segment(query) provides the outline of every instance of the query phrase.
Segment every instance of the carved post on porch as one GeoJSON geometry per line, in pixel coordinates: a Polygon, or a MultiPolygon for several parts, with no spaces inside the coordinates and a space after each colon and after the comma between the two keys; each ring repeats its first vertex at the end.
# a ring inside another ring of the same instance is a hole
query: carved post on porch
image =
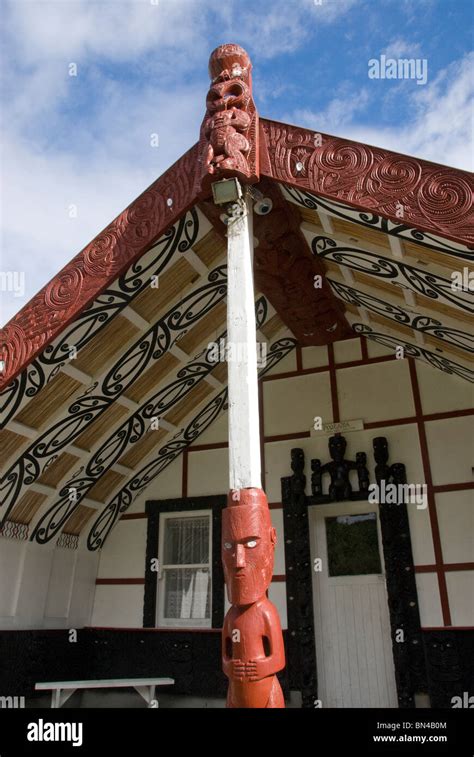
{"type": "Polygon", "coordinates": [[[276,538],[265,493],[261,487],[258,386],[254,295],[252,265],[253,255],[252,205],[246,185],[258,181],[258,115],[252,98],[251,83],[251,64],[247,53],[237,45],[222,45],[211,54],[209,66],[211,86],[207,96],[207,110],[201,129],[201,197],[207,197],[212,189],[214,202],[222,207],[227,224],[228,252],[227,342],[229,409],[229,451],[230,491],[222,519],[222,557],[230,608],[224,620],[222,647],[223,670],[229,680],[227,707],[264,708],[284,707],[284,698],[276,673],[285,666],[283,639],[278,612],[266,595],[272,576],[276,538]]]}

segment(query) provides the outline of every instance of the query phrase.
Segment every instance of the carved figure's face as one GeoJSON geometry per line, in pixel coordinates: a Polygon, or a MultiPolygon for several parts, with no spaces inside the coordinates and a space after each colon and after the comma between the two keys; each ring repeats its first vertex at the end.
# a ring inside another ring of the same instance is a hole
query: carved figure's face
{"type": "Polygon", "coordinates": [[[291,467],[294,472],[300,468],[304,467],[304,454],[302,449],[298,448],[291,449],[291,467]]]}
{"type": "Polygon", "coordinates": [[[234,79],[229,81],[219,82],[212,85],[208,93],[206,102],[207,110],[211,113],[227,110],[233,108],[244,109],[248,106],[250,99],[249,89],[245,83],[240,80],[234,79]]]}
{"type": "Polygon", "coordinates": [[[334,436],[330,438],[329,443],[329,448],[330,454],[332,458],[335,462],[342,462],[344,458],[346,447],[346,443],[343,437],[334,436]]]}
{"type": "Polygon", "coordinates": [[[375,460],[378,464],[387,463],[388,457],[388,445],[387,440],[383,437],[378,437],[373,440],[374,456],[375,460]]]}
{"type": "Polygon", "coordinates": [[[263,597],[270,584],[272,577],[276,539],[275,529],[271,525],[270,514],[267,508],[250,505],[231,506],[223,510],[222,525],[222,557],[229,601],[236,606],[250,604],[263,597]]]}

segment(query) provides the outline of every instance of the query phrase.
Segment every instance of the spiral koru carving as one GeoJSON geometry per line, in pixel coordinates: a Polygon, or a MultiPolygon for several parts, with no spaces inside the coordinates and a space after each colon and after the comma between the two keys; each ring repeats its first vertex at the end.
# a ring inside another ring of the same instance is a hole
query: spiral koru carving
{"type": "Polygon", "coordinates": [[[80,313],[163,233],[193,203],[195,188],[195,173],[198,162],[198,145],[186,153],[88,245],[0,331],[0,359],[6,363],[1,375],[0,390],[6,387],[25,366],[29,363],[80,313]],[[173,200],[170,207],[167,202],[168,197],[173,200]]]}
{"type": "Polygon", "coordinates": [[[34,396],[56,375],[56,371],[69,359],[71,345],[79,351],[108,323],[139,295],[148,285],[152,275],[159,276],[170,266],[175,255],[189,250],[197,238],[199,230],[199,217],[195,209],[191,209],[172,226],[168,228],[153,246],[129,266],[127,270],[96,298],[92,304],[79,314],[27,367],[0,395],[0,428],[4,427],[17,411],[30,399],[34,396]]]}
{"type": "Polygon", "coordinates": [[[397,225],[408,223],[419,230],[443,235],[448,239],[474,246],[473,179],[468,172],[442,166],[434,167],[431,163],[370,146],[264,119],[260,120],[265,139],[265,149],[268,157],[261,172],[294,187],[304,188],[335,200],[344,200],[362,209],[371,210],[376,208],[377,212],[397,225]],[[305,157],[295,161],[293,156],[299,154],[305,157]]]}

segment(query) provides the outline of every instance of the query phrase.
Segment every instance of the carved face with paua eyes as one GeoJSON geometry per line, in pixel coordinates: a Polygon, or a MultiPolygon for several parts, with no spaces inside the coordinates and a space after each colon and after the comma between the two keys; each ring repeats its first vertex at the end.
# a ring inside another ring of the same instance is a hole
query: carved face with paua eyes
{"type": "Polygon", "coordinates": [[[291,468],[294,473],[301,472],[303,471],[305,462],[304,453],[301,448],[292,448],[291,451],[291,468]]]}
{"type": "Polygon", "coordinates": [[[379,464],[383,464],[387,463],[388,459],[388,445],[386,437],[377,437],[373,439],[373,448],[375,461],[379,464]]]}
{"type": "Polygon", "coordinates": [[[229,603],[239,606],[251,604],[264,597],[272,578],[276,537],[275,530],[272,526],[268,508],[256,505],[240,505],[224,509],[222,515],[222,556],[229,603]]]}
{"type": "Polygon", "coordinates": [[[334,461],[338,463],[343,461],[344,459],[346,448],[346,441],[344,437],[339,435],[336,435],[329,438],[329,449],[331,457],[334,461]]]}

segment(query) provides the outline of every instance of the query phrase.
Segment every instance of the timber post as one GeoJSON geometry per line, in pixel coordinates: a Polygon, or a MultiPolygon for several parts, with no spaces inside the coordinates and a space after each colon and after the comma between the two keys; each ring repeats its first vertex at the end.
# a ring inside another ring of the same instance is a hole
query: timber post
{"type": "Polygon", "coordinates": [[[222,665],[229,682],[227,706],[249,708],[281,708],[285,706],[283,694],[276,675],[286,664],[281,626],[277,610],[266,595],[272,578],[276,538],[265,493],[261,487],[261,472],[255,313],[253,275],[253,204],[248,186],[259,181],[258,114],[252,97],[251,62],[246,52],[237,45],[222,45],[211,54],[209,68],[211,83],[206,102],[207,108],[200,134],[200,196],[205,199],[212,193],[216,204],[225,210],[222,216],[227,226],[228,269],[227,328],[228,360],[229,424],[229,496],[222,517],[222,558],[228,597],[231,606],[225,618],[222,636],[222,665]]]}

